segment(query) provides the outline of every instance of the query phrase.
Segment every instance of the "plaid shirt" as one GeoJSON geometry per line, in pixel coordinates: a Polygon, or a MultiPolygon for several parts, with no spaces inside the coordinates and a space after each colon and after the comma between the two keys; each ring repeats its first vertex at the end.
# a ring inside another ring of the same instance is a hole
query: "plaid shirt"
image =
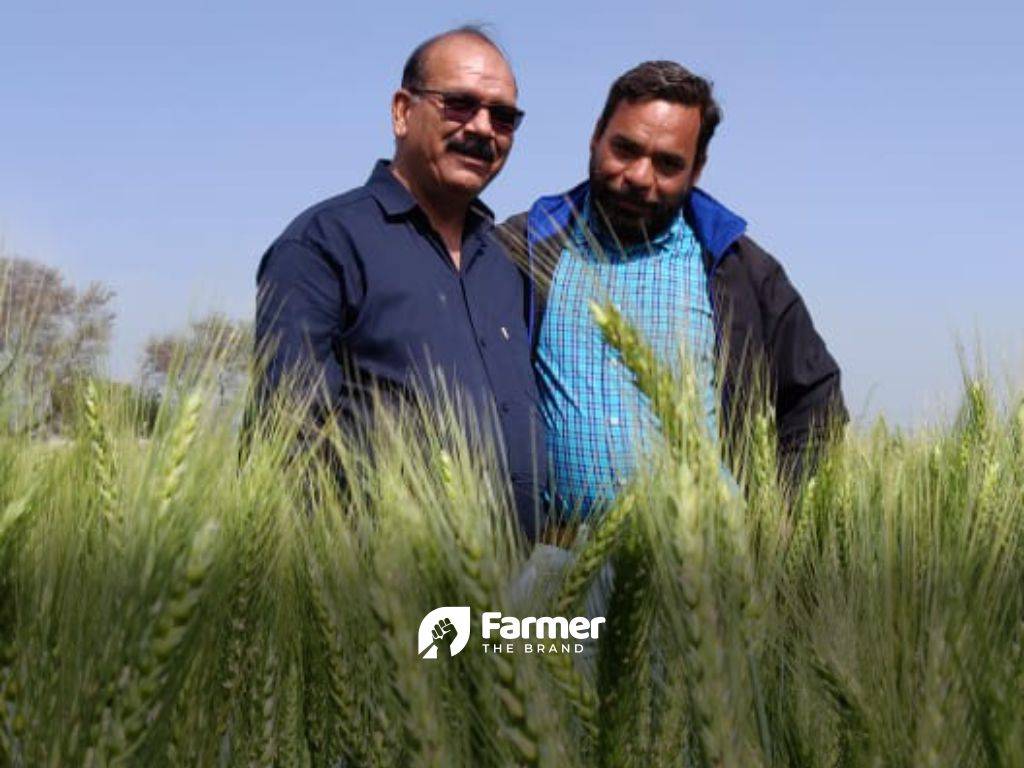
{"type": "Polygon", "coordinates": [[[715,338],[707,282],[700,246],[682,214],[655,239],[623,250],[587,226],[590,214],[589,198],[572,234],[572,244],[563,250],[555,272],[536,352],[542,411],[546,422],[548,455],[554,473],[554,487],[561,510],[586,516],[615,495],[616,489],[630,478],[639,457],[656,446],[660,434],[648,400],[638,391],[614,350],[605,343],[589,311],[589,300],[612,303],[636,326],[659,359],[680,372],[685,352],[693,355],[702,382],[711,434],[718,434],[715,425],[716,396],[713,379],[715,338]]]}

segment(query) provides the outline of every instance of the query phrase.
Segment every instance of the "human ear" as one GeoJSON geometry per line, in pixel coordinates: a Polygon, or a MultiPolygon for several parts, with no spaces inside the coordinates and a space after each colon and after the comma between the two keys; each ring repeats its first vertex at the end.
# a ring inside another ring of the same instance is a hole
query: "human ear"
{"type": "Polygon", "coordinates": [[[411,106],[411,101],[410,94],[403,89],[398,89],[392,97],[391,112],[394,137],[398,139],[402,138],[408,133],[408,113],[411,106]]]}

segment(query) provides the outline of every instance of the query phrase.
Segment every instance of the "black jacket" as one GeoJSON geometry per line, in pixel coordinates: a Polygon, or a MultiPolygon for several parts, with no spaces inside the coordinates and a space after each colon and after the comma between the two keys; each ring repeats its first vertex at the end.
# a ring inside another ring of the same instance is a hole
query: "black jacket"
{"type": "MultiPolygon", "coordinates": [[[[723,373],[721,402],[723,435],[729,453],[736,448],[747,417],[765,397],[774,408],[779,445],[779,460],[787,481],[795,481],[816,463],[817,449],[830,432],[846,423],[848,416],[842,397],[840,369],[814,326],[807,308],[778,262],[745,234],[745,222],[700,190],[693,190],[683,212],[701,245],[715,320],[716,342],[723,373]]],[[[546,295],[574,213],[580,207],[587,188],[584,183],[564,195],[542,198],[527,212],[512,217],[499,228],[506,248],[530,277],[533,287],[526,306],[535,345],[544,316],[546,295]]]]}

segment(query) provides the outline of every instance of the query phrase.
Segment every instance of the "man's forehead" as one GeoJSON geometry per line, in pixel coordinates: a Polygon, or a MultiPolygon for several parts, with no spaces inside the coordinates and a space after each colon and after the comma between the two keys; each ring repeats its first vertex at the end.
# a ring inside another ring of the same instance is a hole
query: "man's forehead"
{"type": "Polygon", "coordinates": [[[632,102],[625,99],[618,105],[611,117],[610,123],[617,123],[621,125],[639,124],[671,130],[683,127],[690,128],[696,125],[699,129],[700,119],[700,111],[698,107],[659,99],[632,102]]]}
{"type": "Polygon", "coordinates": [[[699,131],[701,118],[698,107],[660,100],[650,100],[639,102],[622,101],[617,107],[605,129],[606,133],[621,134],[647,140],[661,140],[675,138],[684,140],[695,139],[699,131]]]}
{"type": "Polygon", "coordinates": [[[516,87],[514,77],[508,64],[503,55],[489,43],[469,35],[454,35],[438,41],[428,49],[424,57],[423,71],[426,79],[433,84],[439,80],[455,82],[465,81],[478,82],[494,87],[509,87],[514,92],[516,87]]]}

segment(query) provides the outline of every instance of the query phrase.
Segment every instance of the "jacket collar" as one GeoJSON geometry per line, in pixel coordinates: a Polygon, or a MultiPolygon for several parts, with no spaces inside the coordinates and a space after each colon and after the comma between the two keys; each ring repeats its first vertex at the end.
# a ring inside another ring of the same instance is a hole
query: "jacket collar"
{"type": "MultiPolygon", "coordinates": [[[[717,263],[746,230],[746,221],[699,188],[694,188],[684,204],[684,216],[701,245],[710,253],[713,262],[717,263]]],[[[532,242],[538,242],[567,229],[573,218],[582,208],[589,189],[589,182],[583,182],[567,192],[538,199],[530,209],[528,220],[528,233],[532,242]]]]}
{"type": "MultiPolygon", "coordinates": [[[[417,208],[418,204],[411,192],[395,177],[391,170],[391,161],[382,159],[377,161],[366,183],[367,188],[388,216],[396,217],[405,215],[417,208]]],[[[470,205],[470,211],[478,217],[492,222],[495,214],[481,201],[475,198],[470,205]]]]}
{"type": "Polygon", "coordinates": [[[711,253],[714,263],[718,262],[726,252],[746,231],[747,222],[701,189],[694,187],[684,204],[684,215],[702,246],[711,253]]]}

